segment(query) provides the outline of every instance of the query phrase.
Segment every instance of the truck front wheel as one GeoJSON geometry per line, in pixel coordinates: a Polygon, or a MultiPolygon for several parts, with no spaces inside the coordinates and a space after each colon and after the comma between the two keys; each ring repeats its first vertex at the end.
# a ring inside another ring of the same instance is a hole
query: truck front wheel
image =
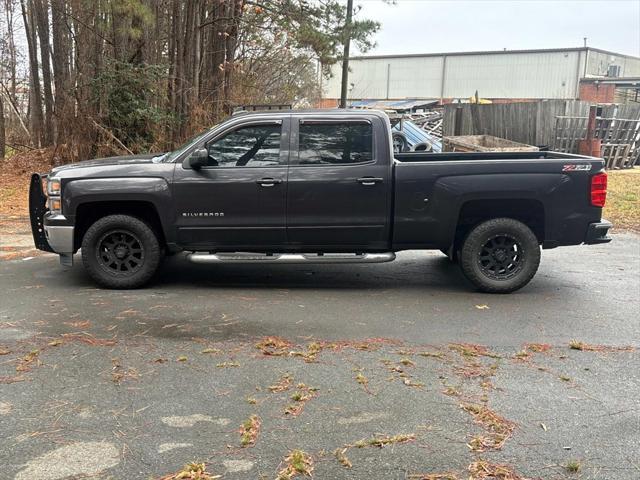
{"type": "Polygon", "coordinates": [[[138,288],[147,283],[156,272],[160,264],[161,256],[161,247],[157,237],[152,228],[140,219],[127,215],[109,215],[98,220],[89,227],[82,240],[81,250],[84,267],[92,278],[100,285],[107,288],[120,289],[138,288]]]}
{"type": "Polygon", "coordinates": [[[496,218],[479,224],[469,233],[464,242],[460,254],[460,265],[464,274],[479,290],[490,293],[510,293],[523,287],[533,278],[539,266],[540,260],[540,249],[538,239],[528,226],[521,222],[510,218],[496,218]]]}

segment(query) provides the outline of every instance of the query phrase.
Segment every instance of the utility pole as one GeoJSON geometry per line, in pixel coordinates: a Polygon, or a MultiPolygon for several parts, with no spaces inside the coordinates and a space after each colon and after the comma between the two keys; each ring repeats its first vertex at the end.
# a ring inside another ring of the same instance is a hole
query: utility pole
{"type": "Polygon", "coordinates": [[[344,29],[345,33],[343,56],[342,70],[341,89],[340,108],[346,108],[347,104],[348,79],[349,61],[349,55],[351,35],[351,28],[353,8],[353,0],[348,0],[347,3],[346,21],[344,29]]]}

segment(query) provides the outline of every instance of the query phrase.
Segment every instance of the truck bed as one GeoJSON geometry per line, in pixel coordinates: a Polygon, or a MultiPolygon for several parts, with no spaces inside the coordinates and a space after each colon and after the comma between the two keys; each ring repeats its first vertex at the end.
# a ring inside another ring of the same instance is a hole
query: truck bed
{"type": "Polygon", "coordinates": [[[394,215],[393,245],[396,250],[428,245],[432,248],[443,248],[452,243],[461,216],[467,216],[471,209],[476,217],[490,217],[498,212],[505,216],[515,217],[518,211],[535,216],[539,225],[538,234],[544,247],[548,248],[561,245],[574,245],[584,242],[589,224],[600,221],[601,209],[589,205],[590,178],[592,174],[603,169],[604,163],[600,158],[554,152],[544,152],[403,153],[395,155],[394,176],[394,215]]]}
{"type": "Polygon", "coordinates": [[[417,162],[440,161],[482,160],[522,160],[545,159],[587,160],[596,160],[596,158],[559,152],[549,151],[541,151],[537,152],[454,152],[432,153],[418,152],[396,153],[394,156],[395,160],[404,163],[417,162]]]}

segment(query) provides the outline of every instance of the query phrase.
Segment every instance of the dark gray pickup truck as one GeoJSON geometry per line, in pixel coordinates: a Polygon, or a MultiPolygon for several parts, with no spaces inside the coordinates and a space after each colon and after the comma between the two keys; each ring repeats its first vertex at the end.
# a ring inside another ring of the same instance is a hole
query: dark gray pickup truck
{"type": "Polygon", "coordinates": [[[30,214],[36,248],[60,254],[62,265],[72,265],[73,254],[80,248],[85,269],[99,285],[111,288],[136,288],[150,281],[165,255],[187,250],[189,260],[199,263],[379,263],[393,260],[396,252],[409,249],[439,249],[459,263],[465,275],[480,291],[509,293],[526,285],[538,270],[541,248],[609,242],[609,223],[600,218],[606,195],[606,175],[602,159],[549,152],[503,153],[394,153],[389,120],[383,112],[350,110],[290,111],[239,113],[170,153],[91,160],[56,168],[46,175],[33,174],[30,193],[30,214]]]}

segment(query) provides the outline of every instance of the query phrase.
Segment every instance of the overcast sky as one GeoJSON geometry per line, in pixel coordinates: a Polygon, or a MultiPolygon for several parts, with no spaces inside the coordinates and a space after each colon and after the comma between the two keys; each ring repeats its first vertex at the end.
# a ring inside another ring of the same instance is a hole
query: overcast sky
{"type": "Polygon", "coordinates": [[[366,55],[451,52],[462,51],[578,47],[583,45],[583,37],[588,37],[588,46],[636,56],[640,56],[640,0],[472,0],[397,0],[395,5],[386,4],[381,0],[355,0],[355,4],[363,7],[357,18],[368,18],[379,21],[382,26],[375,38],[378,45],[366,55]]]}

